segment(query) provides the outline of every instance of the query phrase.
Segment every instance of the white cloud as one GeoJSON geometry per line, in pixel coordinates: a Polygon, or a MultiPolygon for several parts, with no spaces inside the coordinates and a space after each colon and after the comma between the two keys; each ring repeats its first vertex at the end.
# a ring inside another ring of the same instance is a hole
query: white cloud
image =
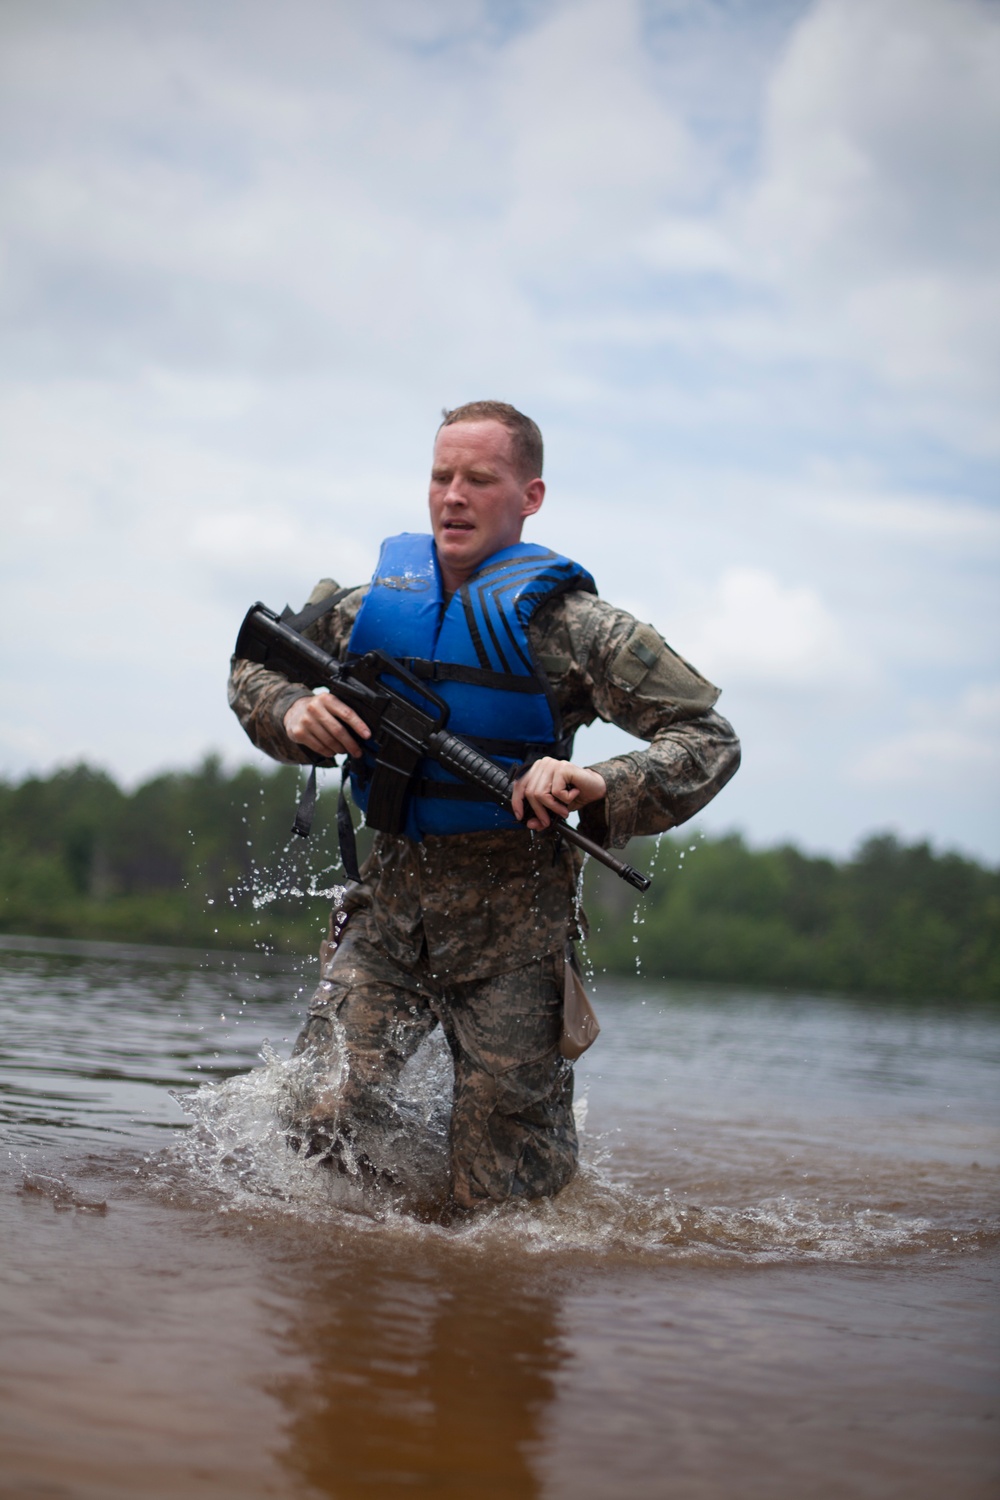
{"type": "Polygon", "coordinates": [[[980,684],[967,689],[953,705],[936,704],[927,708],[920,722],[901,734],[885,738],[860,757],[852,770],[852,780],[867,786],[897,788],[902,786],[938,797],[942,784],[965,781],[982,787],[984,806],[996,802],[1000,761],[1000,684],[980,684]]]}
{"type": "Polygon", "coordinates": [[[751,175],[718,179],[693,211],[667,206],[655,224],[635,234],[634,253],[642,265],[661,274],[671,303],[667,312],[604,314],[603,337],[692,356],[695,350],[745,362],[755,368],[761,420],[775,402],[791,417],[798,387],[843,423],[840,405],[853,382],[867,379],[870,389],[851,415],[855,425],[933,433],[970,452],[995,452],[1000,444],[1000,271],[995,248],[1000,239],[1000,199],[995,166],[1000,144],[1000,11],[986,0],[816,0],[797,20],[765,86],[757,165],[751,175]],[[684,296],[692,277],[711,278],[718,296],[684,296]],[[805,373],[822,365],[828,378],[824,389],[805,373]],[[830,390],[832,372],[840,371],[841,391],[830,390]]]}
{"type": "Polygon", "coordinates": [[[849,490],[817,485],[813,501],[817,515],[825,517],[838,526],[902,543],[914,543],[922,547],[933,546],[961,552],[968,557],[995,553],[1000,547],[1000,514],[993,508],[968,502],[961,497],[929,496],[866,491],[864,484],[849,490]]]}
{"type": "Polygon", "coordinates": [[[732,273],[739,274],[744,271],[743,259],[732,235],[727,233],[725,227],[706,219],[693,216],[670,215],[662,218],[637,241],[636,248],[639,255],[650,267],[661,272],[732,273]]]}
{"type": "Polygon", "coordinates": [[[1000,204],[995,168],[1000,129],[1000,13],[982,0],[820,0],[796,29],[768,90],[763,173],[747,204],[743,228],[746,243],[829,350],[848,353],[894,384],[937,387],[981,401],[986,386],[995,394],[1000,325],[1000,279],[996,259],[1000,204]]]}
{"type": "MultiPolygon", "coordinates": [[[[255,5],[233,46],[183,8],[157,16],[150,34],[112,4],[96,24],[16,8],[6,70],[16,121],[3,172],[13,332],[37,361],[78,348],[78,360],[124,370],[149,356],[191,369],[324,370],[345,360],[368,375],[392,361],[405,379],[518,381],[528,350],[536,388],[583,407],[614,391],[600,356],[620,342],[689,360],[748,360],[758,373],[742,387],[758,421],[772,422],[776,402],[800,425],[799,390],[830,403],[802,373],[804,362],[846,358],[888,388],[934,393],[932,406],[882,405],[881,417],[903,427],[929,421],[975,449],[996,440],[991,407],[1000,297],[991,246],[999,217],[992,168],[1000,123],[992,83],[1000,26],[984,0],[823,0],[804,11],[767,86],[761,170],[748,182],[694,125],[697,105],[676,82],[666,88],[642,32],[639,4],[594,0],[549,5],[500,46],[484,6],[459,4],[414,29],[392,5],[335,15],[299,0],[302,41],[255,5]],[[676,288],[671,309],[647,305],[642,282],[652,272],[670,278],[710,273],[726,294],[693,303],[676,288]],[[581,333],[591,369],[580,369],[581,333]]],[[[701,404],[726,397],[716,372],[701,404]]]]}
{"type": "MultiPolygon", "coordinates": [[[[30,617],[38,636],[37,671],[8,691],[7,765],[83,752],[134,775],[212,743],[237,744],[219,698],[222,672],[241,609],[258,595],[296,604],[321,573],[355,581],[370,571],[379,537],[423,522],[426,455],[439,406],[483,394],[505,395],[539,416],[547,435],[553,482],[533,535],[590,563],[609,598],[634,602],[726,690],[724,704],[747,730],[746,768],[734,804],[759,838],[761,767],[783,765],[783,810],[795,806],[813,844],[833,840],[834,815],[815,793],[820,759],[829,787],[880,694],[879,734],[907,735],[918,693],[949,715],[949,733],[984,734],[969,698],[959,732],[950,710],[968,680],[992,680],[989,570],[996,565],[997,517],[980,499],[995,435],[995,10],[977,0],[802,0],[801,5],[647,7],[638,0],[90,7],[11,0],[0,16],[4,238],[1,384],[6,630],[30,617]],[[69,722],[48,684],[72,665],[69,722]],[[116,672],[127,678],[133,712],[115,722],[116,672]],[[172,631],[172,652],[152,679],[141,666],[172,631]]],[[[862,830],[847,798],[834,831],[839,842],[862,830]]]]}
{"type": "MultiPolygon", "coordinates": [[[[364,580],[372,572],[373,558],[360,542],[341,536],[337,541],[335,557],[318,555],[316,528],[303,510],[284,510],[271,506],[245,510],[215,512],[193,516],[187,546],[193,556],[245,579],[253,575],[279,572],[302,581],[313,573],[328,572],[335,565],[339,578],[351,582],[364,580]]],[[[348,512],[343,503],[337,509],[341,515],[348,512]]]]}
{"type": "Polygon", "coordinates": [[[657,204],[690,189],[703,156],[686,124],[654,92],[651,66],[641,43],[639,7],[616,0],[579,0],[553,9],[550,19],[520,38],[502,64],[496,82],[498,108],[509,144],[510,198],[504,217],[506,234],[516,240],[518,256],[528,277],[537,277],[540,256],[546,273],[562,278],[609,255],[620,261],[623,235],[650,220],[657,204]]]}
{"type": "Polygon", "coordinates": [[[855,779],[863,783],[895,787],[901,784],[930,791],[945,777],[952,778],[961,777],[996,766],[998,745],[956,728],[941,725],[912,731],[880,744],[859,760],[854,770],[855,779]]]}
{"type": "Polygon", "coordinates": [[[766,109],[764,174],[753,196],[761,249],[778,267],[798,266],[803,274],[879,274],[892,265],[990,267],[1000,211],[996,193],[982,193],[993,177],[1000,108],[995,82],[1000,56],[1000,20],[994,7],[979,0],[820,0],[800,21],[770,82],[766,109]]]}
{"type": "Polygon", "coordinates": [[[783,583],[765,570],[738,566],[725,571],[714,588],[702,600],[698,611],[680,626],[685,649],[708,675],[736,689],[754,684],[820,691],[831,682],[869,676],[870,669],[855,662],[842,625],[812,586],[783,583]]]}

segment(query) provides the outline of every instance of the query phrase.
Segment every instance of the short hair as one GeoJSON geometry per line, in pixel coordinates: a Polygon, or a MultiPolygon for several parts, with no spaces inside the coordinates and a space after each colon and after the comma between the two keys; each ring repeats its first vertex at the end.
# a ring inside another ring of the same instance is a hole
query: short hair
{"type": "Polygon", "coordinates": [[[452,409],[443,409],[441,427],[467,422],[493,420],[504,426],[511,433],[513,458],[520,477],[530,480],[541,476],[543,468],[543,441],[541,432],[537,424],[510,404],[495,400],[482,400],[468,403],[452,409]]]}

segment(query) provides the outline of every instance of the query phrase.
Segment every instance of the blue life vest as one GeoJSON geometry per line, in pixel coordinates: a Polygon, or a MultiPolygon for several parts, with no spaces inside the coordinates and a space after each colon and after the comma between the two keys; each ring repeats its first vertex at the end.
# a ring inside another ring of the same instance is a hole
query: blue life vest
{"type": "MultiPolygon", "coordinates": [[[[563,738],[559,709],[547,679],[533,657],[526,627],[539,607],[555,595],[575,589],[597,593],[593,579],[581,566],[543,547],[519,543],[493,554],[446,604],[432,535],[405,533],[384,541],[371,587],[360,608],[348,646],[351,657],[377,648],[400,661],[449,704],[448,730],[468,740],[495,761],[510,768],[545,754],[568,758],[572,743],[563,738]]],[[[420,761],[409,796],[405,833],[410,838],[522,827],[513,815],[429,760],[420,761]]],[[[353,800],[364,810],[376,758],[367,749],[363,759],[350,761],[353,800]]]]}

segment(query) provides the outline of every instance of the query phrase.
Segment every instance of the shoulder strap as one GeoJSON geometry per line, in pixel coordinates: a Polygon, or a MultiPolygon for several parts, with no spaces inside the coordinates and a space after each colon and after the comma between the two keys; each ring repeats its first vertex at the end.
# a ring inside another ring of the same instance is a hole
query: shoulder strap
{"type": "Polygon", "coordinates": [[[351,587],[337,589],[314,604],[305,606],[300,612],[294,613],[287,604],[279,619],[301,634],[317,620],[334,608],[349,594],[355,590],[351,587]]]}

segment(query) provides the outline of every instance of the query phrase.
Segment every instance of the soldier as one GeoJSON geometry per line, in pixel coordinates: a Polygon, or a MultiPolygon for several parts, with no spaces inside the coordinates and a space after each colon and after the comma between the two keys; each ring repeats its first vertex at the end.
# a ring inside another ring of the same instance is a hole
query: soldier
{"type": "MultiPolygon", "coordinates": [[[[343,589],[325,578],[309,601],[329,604],[305,632],[338,658],[380,647],[429,680],[450,705],[449,728],[516,771],[512,814],[483,800],[432,762],[423,763],[410,792],[405,835],[378,834],[358,881],[349,884],[321,953],[322,977],[295,1051],[346,1049],[347,1066],[334,1114],[313,1126],[313,1148],[378,1178],[376,1135],[392,1110],[392,1085],[425,1036],[440,1023],[454,1060],[455,1080],[449,1139],[452,1204],[461,1210],[557,1193],[575,1173],[578,1147],[572,1111],[572,1066],[560,1052],[564,966],[579,929],[578,856],[548,831],[553,820],[579,811],[581,830],[608,848],[676,826],[699,811],[737,771],[740,746],[730,726],[713,708],[719,692],[667,646],[655,630],[600,599],[588,572],[565,557],[521,542],[523,524],[543,503],[542,438],[535,423],[506,403],[483,400],[446,412],[436,437],[429,493],[431,536],[407,534],[385,542],[371,586],[343,589]],[[573,733],[599,716],[649,744],[587,768],[570,759],[573,733]]],[[[229,700],[255,745],[283,762],[327,764],[346,754],[355,798],[363,808],[375,769],[365,722],[332,693],[313,693],[260,666],[233,659],[229,700]]]]}

